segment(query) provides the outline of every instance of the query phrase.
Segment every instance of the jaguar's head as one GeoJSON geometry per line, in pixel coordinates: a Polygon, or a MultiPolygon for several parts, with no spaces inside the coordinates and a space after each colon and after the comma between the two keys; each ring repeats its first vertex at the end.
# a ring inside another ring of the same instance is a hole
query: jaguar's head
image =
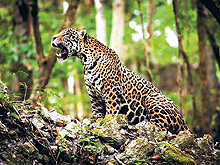
{"type": "Polygon", "coordinates": [[[53,36],[51,41],[51,45],[55,48],[60,51],[60,52],[56,54],[58,59],[62,61],[72,56],[77,56],[78,52],[79,54],[83,48],[84,43],[86,39],[87,34],[85,29],[77,29],[69,28],[63,30],[59,33],[53,36]]]}

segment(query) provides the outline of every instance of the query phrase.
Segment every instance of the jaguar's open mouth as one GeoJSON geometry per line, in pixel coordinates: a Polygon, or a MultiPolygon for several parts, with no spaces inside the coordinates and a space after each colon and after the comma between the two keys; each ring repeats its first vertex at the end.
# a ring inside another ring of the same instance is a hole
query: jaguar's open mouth
{"type": "Polygon", "coordinates": [[[56,47],[56,55],[59,60],[65,60],[68,56],[68,50],[64,45],[60,44],[57,45],[53,44],[52,45],[55,49],[56,47]]]}

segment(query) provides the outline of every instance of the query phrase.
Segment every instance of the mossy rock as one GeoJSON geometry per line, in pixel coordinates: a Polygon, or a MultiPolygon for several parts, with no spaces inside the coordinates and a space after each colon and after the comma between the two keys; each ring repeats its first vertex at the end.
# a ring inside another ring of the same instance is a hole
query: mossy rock
{"type": "Polygon", "coordinates": [[[177,138],[175,138],[169,142],[173,145],[175,144],[178,145],[181,149],[185,149],[187,147],[191,147],[189,146],[195,145],[195,139],[193,134],[189,132],[183,131],[185,132],[181,131],[176,137],[177,138]]]}
{"type": "Polygon", "coordinates": [[[24,142],[26,143],[18,143],[18,145],[19,149],[23,151],[24,152],[29,153],[33,153],[35,150],[36,149],[32,146],[34,145],[28,142],[24,142]]]}
{"type": "Polygon", "coordinates": [[[125,115],[118,115],[114,117],[108,116],[107,116],[103,119],[98,119],[97,122],[98,123],[95,128],[91,130],[92,133],[100,137],[100,139],[104,140],[105,142],[110,144],[114,144],[114,146],[119,146],[123,144],[126,140],[126,139],[125,135],[121,133],[121,132],[125,126],[126,124],[127,126],[127,120],[125,115]]]}
{"type": "Polygon", "coordinates": [[[151,143],[147,140],[147,139],[141,138],[133,140],[125,147],[125,150],[123,154],[119,155],[118,154],[118,158],[122,160],[124,163],[129,164],[133,164],[138,160],[146,159],[148,156],[148,154],[152,153],[155,147],[155,145],[151,143]]]}
{"type": "Polygon", "coordinates": [[[203,151],[207,154],[209,154],[213,152],[214,148],[214,141],[212,137],[210,136],[212,135],[206,134],[203,136],[204,137],[198,140],[198,144],[201,150],[203,151]]]}
{"type": "Polygon", "coordinates": [[[190,155],[183,152],[179,149],[164,141],[159,143],[160,146],[163,145],[166,147],[162,150],[162,153],[164,153],[165,159],[166,161],[171,163],[174,164],[188,164],[186,165],[190,164],[195,165],[197,164],[194,158],[190,155]]]}
{"type": "Polygon", "coordinates": [[[155,125],[150,123],[151,122],[149,122],[144,121],[140,123],[135,126],[138,130],[137,132],[141,138],[142,137],[146,138],[150,141],[154,141],[155,142],[160,141],[165,138],[167,134],[166,131],[163,131],[155,125]]]}

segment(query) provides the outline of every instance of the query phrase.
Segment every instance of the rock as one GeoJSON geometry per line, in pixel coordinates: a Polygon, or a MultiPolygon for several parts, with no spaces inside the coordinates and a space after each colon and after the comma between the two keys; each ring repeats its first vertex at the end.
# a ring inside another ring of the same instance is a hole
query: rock
{"type": "Polygon", "coordinates": [[[175,138],[170,141],[171,144],[177,146],[179,146],[181,149],[185,150],[183,149],[188,148],[195,144],[194,139],[195,141],[194,137],[195,136],[191,133],[187,131],[181,131],[175,138]]]}
{"type": "Polygon", "coordinates": [[[207,154],[209,154],[213,152],[214,150],[214,141],[212,137],[210,136],[212,135],[206,134],[202,137],[204,138],[197,138],[200,139],[196,141],[198,141],[198,145],[202,151],[203,151],[207,154]]]}
{"type": "Polygon", "coordinates": [[[34,145],[28,142],[23,143],[25,144],[21,143],[18,143],[18,146],[23,152],[32,153],[36,150],[35,149],[33,146],[34,145]]]}
{"type": "Polygon", "coordinates": [[[118,154],[117,158],[121,160],[126,164],[133,164],[138,160],[147,158],[148,154],[152,152],[154,150],[155,146],[154,144],[150,143],[147,139],[139,138],[134,140],[133,140],[127,145],[123,154],[118,154]]]}
{"type": "Polygon", "coordinates": [[[46,124],[44,120],[37,117],[33,117],[31,121],[34,126],[38,129],[41,130],[46,124]]]}
{"type": "Polygon", "coordinates": [[[214,141],[210,134],[206,134],[201,138],[196,138],[195,141],[196,142],[195,149],[196,152],[195,155],[196,158],[198,163],[213,164],[219,164],[220,160],[220,150],[214,149],[214,141]]]}
{"type": "Polygon", "coordinates": [[[183,152],[178,148],[175,147],[168,143],[164,141],[162,142],[160,142],[159,145],[163,146],[164,144],[165,148],[162,149],[162,153],[164,153],[165,159],[166,161],[170,163],[181,164],[193,164],[191,165],[197,164],[195,159],[190,155],[183,152]]]}
{"type": "Polygon", "coordinates": [[[136,132],[140,135],[139,136],[147,138],[150,141],[155,141],[153,142],[160,141],[165,138],[167,134],[166,131],[163,131],[159,128],[149,122],[144,121],[140,123],[138,123],[135,127],[139,130],[136,132]]]}
{"type": "Polygon", "coordinates": [[[114,151],[118,151],[109,145],[107,144],[103,145],[106,147],[104,149],[105,153],[110,154],[114,154],[116,152],[114,151]]]}
{"type": "Polygon", "coordinates": [[[123,127],[127,124],[127,120],[125,115],[118,115],[118,116],[114,118],[109,116],[103,119],[98,119],[98,122],[96,126],[97,127],[92,130],[91,129],[92,133],[93,133],[101,138],[101,140],[108,143],[114,147],[116,147],[116,148],[122,145],[126,140],[126,138],[124,134],[121,134],[125,131],[122,131],[123,127]]]}
{"type": "Polygon", "coordinates": [[[71,122],[71,117],[68,115],[64,116],[66,115],[62,115],[55,110],[53,109],[47,114],[47,118],[48,117],[56,123],[57,122],[64,124],[66,124],[71,122]]]}
{"type": "Polygon", "coordinates": [[[76,123],[72,122],[71,122],[69,123],[64,127],[58,128],[58,135],[62,137],[62,138],[66,137],[66,136],[74,139],[75,137],[76,139],[76,134],[81,131],[80,125],[79,127],[76,123]]]}

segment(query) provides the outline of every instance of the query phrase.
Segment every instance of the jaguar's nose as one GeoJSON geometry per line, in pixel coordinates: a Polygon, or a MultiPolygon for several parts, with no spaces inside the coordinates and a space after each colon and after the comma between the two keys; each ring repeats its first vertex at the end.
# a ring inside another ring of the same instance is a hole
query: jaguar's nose
{"type": "Polygon", "coordinates": [[[52,41],[54,41],[57,37],[56,36],[52,36],[52,41]]]}

